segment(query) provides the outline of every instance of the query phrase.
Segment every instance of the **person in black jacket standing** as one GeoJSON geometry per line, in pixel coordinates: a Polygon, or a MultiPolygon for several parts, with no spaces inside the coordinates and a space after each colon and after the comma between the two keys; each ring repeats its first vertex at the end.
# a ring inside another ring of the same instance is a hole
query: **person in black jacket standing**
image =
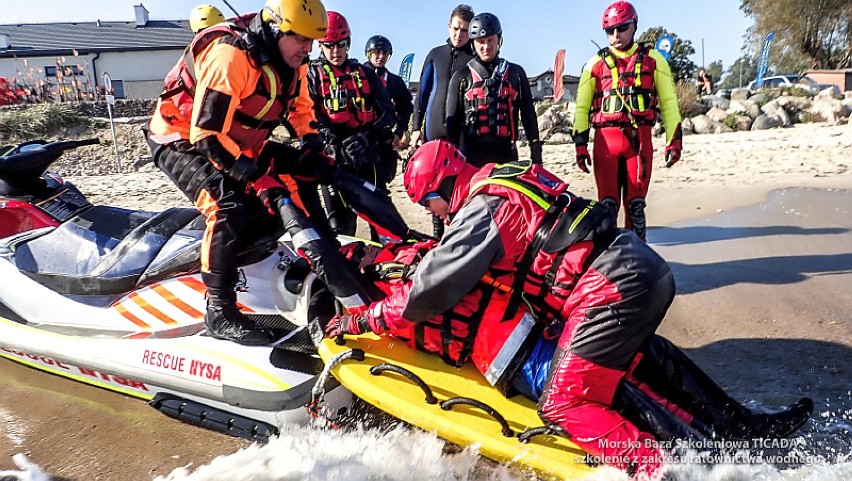
{"type": "Polygon", "coordinates": [[[395,176],[399,157],[394,149],[399,148],[401,140],[407,131],[413,108],[412,96],[404,80],[400,77],[388,71],[386,65],[393,52],[392,44],[385,36],[375,35],[369,38],[364,49],[367,60],[363,66],[373,68],[379,80],[386,90],[396,110],[397,123],[393,131],[393,137],[392,144],[381,157],[383,162],[380,166],[380,175],[388,184],[395,176]]]}
{"type": "MultiPolygon", "coordinates": [[[[421,73],[418,92],[414,107],[410,145],[416,148],[424,142],[439,139],[446,139],[446,119],[445,110],[447,98],[447,90],[452,76],[458,71],[466,67],[467,63],[474,58],[472,47],[468,33],[469,24],[475,13],[469,5],[460,4],[452,11],[448,27],[449,37],[445,44],[433,48],[426,56],[421,73]]],[[[438,239],[443,235],[444,223],[439,217],[433,215],[433,234],[438,239]]]]}
{"type": "Polygon", "coordinates": [[[497,17],[489,12],[474,16],[469,26],[469,35],[472,40],[476,57],[467,64],[467,68],[455,73],[449,85],[446,110],[447,140],[459,147],[469,163],[479,167],[488,162],[507,162],[519,159],[515,142],[518,138],[518,126],[522,124],[530,146],[531,158],[534,163],[541,164],[542,143],[539,139],[538,125],[528,78],[523,68],[499,57],[499,50],[502,43],[502,28],[497,17]]]}

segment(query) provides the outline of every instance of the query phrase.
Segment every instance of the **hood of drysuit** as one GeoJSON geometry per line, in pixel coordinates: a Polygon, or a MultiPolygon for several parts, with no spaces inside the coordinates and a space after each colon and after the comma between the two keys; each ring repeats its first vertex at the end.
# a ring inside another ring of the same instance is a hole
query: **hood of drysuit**
{"type": "Polygon", "coordinates": [[[470,164],[466,164],[460,173],[455,178],[452,190],[452,194],[449,202],[448,215],[454,215],[459,211],[466,201],[470,191],[472,178],[480,169],[470,164]]]}
{"type": "Polygon", "coordinates": [[[267,23],[262,20],[262,16],[255,14],[248,23],[247,31],[244,37],[252,57],[258,61],[260,65],[269,64],[281,75],[285,73],[293,70],[284,60],[278,48],[278,41],[276,35],[267,23]]]}

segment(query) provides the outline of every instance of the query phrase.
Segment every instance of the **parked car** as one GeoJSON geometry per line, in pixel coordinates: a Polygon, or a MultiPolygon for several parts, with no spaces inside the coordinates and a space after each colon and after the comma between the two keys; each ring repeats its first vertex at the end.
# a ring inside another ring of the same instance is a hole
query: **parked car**
{"type": "MultiPolygon", "coordinates": [[[[831,89],[833,95],[841,95],[839,87],[833,84],[824,84],[815,82],[813,79],[797,74],[780,74],[764,78],[760,87],[761,89],[790,88],[800,88],[805,90],[812,94],[816,94],[826,89],[831,89]]],[[[754,85],[755,81],[751,81],[748,85],[748,90],[752,92],[756,91],[754,85]]]]}

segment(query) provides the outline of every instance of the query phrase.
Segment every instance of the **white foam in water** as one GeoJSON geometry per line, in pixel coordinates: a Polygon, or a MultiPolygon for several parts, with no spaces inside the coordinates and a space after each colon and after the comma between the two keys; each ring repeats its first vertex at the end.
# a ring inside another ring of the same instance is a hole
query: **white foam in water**
{"type": "MultiPolygon", "coordinates": [[[[406,480],[465,481],[526,481],[534,478],[504,467],[479,462],[476,449],[466,449],[456,454],[446,454],[443,450],[445,443],[432,434],[399,427],[387,432],[372,430],[346,432],[301,428],[288,430],[266,445],[255,445],[228,456],[220,456],[207,465],[193,469],[180,467],[165,477],[158,477],[153,481],[229,481],[236,479],[247,481],[295,481],[299,480],[328,481],[401,481],[406,480]]],[[[819,437],[815,432],[790,440],[784,440],[784,449],[754,449],[738,453],[740,457],[730,463],[706,466],[695,464],[678,464],[667,467],[670,481],[852,481],[852,442],[848,432],[842,449],[845,454],[816,453],[822,449],[813,445],[819,437]],[[787,468],[769,464],[763,459],[776,454],[787,460],[807,461],[812,464],[787,468]]],[[[627,474],[613,468],[605,467],[581,481],[629,481],[627,474]]]]}
{"type": "MultiPolygon", "coordinates": [[[[337,431],[309,427],[287,429],[265,445],[254,444],[231,455],[217,457],[207,465],[178,468],[165,477],[159,476],[152,481],[332,481],[531,481],[533,477],[493,463],[482,462],[475,447],[453,454],[444,453],[446,443],[433,434],[399,426],[388,431],[374,430],[337,431]]],[[[666,481],[852,481],[852,409],[845,407],[839,411],[825,410],[816,414],[798,437],[771,442],[751,442],[751,449],[733,452],[728,462],[708,465],[680,463],[669,466],[666,481]]],[[[14,458],[21,471],[0,471],[0,478],[21,481],[48,481],[48,476],[21,453],[14,458]]],[[[613,468],[603,467],[581,481],[628,481],[626,474],[613,468]]],[[[694,459],[695,455],[688,452],[687,459],[694,459]]]]}
{"type": "Polygon", "coordinates": [[[2,422],[3,434],[17,447],[22,447],[25,441],[26,427],[10,412],[0,407],[0,422],[2,422]]]}
{"type": "Polygon", "coordinates": [[[301,428],[288,429],[265,445],[253,445],[228,456],[217,457],[209,464],[193,470],[188,467],[176,469],[166,477],[156,477],[155,481],[285,481],[321,480],[326,481],[401,481],[420,480],[451,481],[509,481],[527,479],[514,474],[504,467],[497,467],[484,472],[477,468],[478,455],[475,449],[466,449],[456,454],[443,454],[445,443],[432,434],[398,427],[388,432],[364,430],[346,432],[301,428]]]}
{"type": "Polygon", "coordinates": [[[37,465],[31,462],[27,456],[22,453],[18,453],[13,456],[13,461],[21,471],[0,471],[0,479],[7,481],[50,481],[51,477],[47,474],[37,465]]]}

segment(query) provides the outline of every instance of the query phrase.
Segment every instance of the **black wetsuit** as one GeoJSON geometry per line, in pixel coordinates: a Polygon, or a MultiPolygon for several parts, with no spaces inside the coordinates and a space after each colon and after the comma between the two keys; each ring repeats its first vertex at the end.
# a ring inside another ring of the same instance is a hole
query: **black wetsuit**
{"type": "Polygon", "coordinates": [[[413,98],[404,80],[400,77],[390,72],[384,67],[376,68],[370,62],[365,62],[363,65],[374,70],[379,80],[386,89],[389,96],[395,108],[397,120],[393,133],[401,138],[407,132],[410,120],[413,110],[413,98]]]}
{"type": "Polygon", "coordinates": [[[448,40],[446,44],[433,48],[426,57],[421,73],[418,96],[414,108],[414,118],[412,126],[413,131],[420,130],[424,131],[426,141],[446,138],[445,110],[447,91],[451,79],[454,73],[466,67],[467,63],[474,58],[471,42],[460,48],[453,47],[448,40]]]}

